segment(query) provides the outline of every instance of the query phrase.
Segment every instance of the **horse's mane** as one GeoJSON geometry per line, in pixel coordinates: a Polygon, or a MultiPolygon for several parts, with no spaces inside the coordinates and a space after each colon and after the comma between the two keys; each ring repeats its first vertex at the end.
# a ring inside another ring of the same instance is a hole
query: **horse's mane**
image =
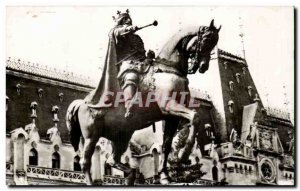
{"type": "MultiPolygon", "coordinates": [[[[199,26],[192,26],[194,27],[189,27],[182,30],[174,35],[166,42],[158,56],[159,59],[164,59],[169,60],[171,56],[174,52],[179,42],[185,37],[189,36],[193,36],[197,35],[197,34],[199,30],[199,26]]],[[[200,30],[203,28],[208,27],[204,26],[200,26],[200,30]]]]}

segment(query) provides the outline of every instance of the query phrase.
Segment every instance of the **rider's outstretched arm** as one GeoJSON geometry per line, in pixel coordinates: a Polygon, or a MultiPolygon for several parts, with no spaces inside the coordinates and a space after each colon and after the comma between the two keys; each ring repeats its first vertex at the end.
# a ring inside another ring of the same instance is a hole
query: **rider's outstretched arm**
{"type": "Polygon", "coordinates": [[[114,34],[116,38],[123,37],[123,36],[128,34],[133,33],[137,30],[138,27],[136,26],[129,25],[125,25],[114,29],[114,34]]]}

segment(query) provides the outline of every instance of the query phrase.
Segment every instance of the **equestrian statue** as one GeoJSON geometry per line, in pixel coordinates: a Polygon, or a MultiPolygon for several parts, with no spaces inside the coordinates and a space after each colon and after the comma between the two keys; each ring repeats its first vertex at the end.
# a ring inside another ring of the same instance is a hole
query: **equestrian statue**
{"type": "Polygon", "coordinates": [[[126,151],[129,142],[134,131],[145,128],[161,120],[165,121],[161,159],[159,166],[159,180],[161,184],[170,184],[170,179],[168,175],[167,164],[173,138],[178,126],[183,124],[189,127],[189,136],[179,158],[184,161],[190,153],[195,139],[195,127],[198,127],[201,116],[195,111],[188,108],[192,100],[189,95],[188,80],[187,75],[196,73],[197,69],[201,74],[208,70],[211,52],[219,40],[218,34],[221,27],[215,28],[213,19],[209,26],[197,26],[182,30],[168,40],[157,57],[152,50],[146,53],[143,41],[136,31],[152,25],[157,26],[157,21],[143,27],[134,26],[128,10],[124,13],[118,12],[114,18],[116,25],[109,33],[109,41],[100,81],[96,89],[90,92],[84,100],[76,100],[71,103],[66,114],[66,121],[70,136],[70,140],[76,152],[79,148],[79,144],[83,145],[82,169],[86,177],[86,183],[90,186],[93,182],[90,171],[91,165],[91,158],[94,152],[95,146],[101,136],[113,141],[114,146],[112,167],[119,169],[125,168],[120,161],[121,155],[126,151]]]}

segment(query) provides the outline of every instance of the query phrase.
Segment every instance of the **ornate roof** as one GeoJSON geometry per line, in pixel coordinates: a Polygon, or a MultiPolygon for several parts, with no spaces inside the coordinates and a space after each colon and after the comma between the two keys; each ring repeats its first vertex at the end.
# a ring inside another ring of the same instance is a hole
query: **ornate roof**
{"type": "Polygon", "coordinates": [[[230,53],[220,49],[218,49],[218,56],[221,58],[232,61],[243,64],[247,65],[245,64],[247,64],[245,59],[244,59],[241,57],[230,53]]]}
{"type": "Polygon", "coordinates": [[[6,62],[6,69],[13,70],[21,72],[35,75],[47,78],[49,78],[65,82],[79,85],[83,86],[94,87],[94,85],[89,77],[87,77],[80,75],[64,70],[58,70],[60,69],[50,67],[46,65],[41,65],[38,63],[26,62],[19,59],[11,59],[11,57],[10,56],[6,62]]]}
{"type": "Polygon", "coordinates": [[[207,92],[208,91],[203,91],[199,89],[194,88],[190,88],[190,92],[191,96],[192,97],[208,101],[211,101],[211,97],[210,96],[207,92]]]}
{"type": "Polygon", "coordinates": [[[269,116],[277,118],[286,120],[290,121],[290,113],[287,112],[277,108],[273,108],[267,107],[265,108],[267,112],[267,113],[269,116]]]}

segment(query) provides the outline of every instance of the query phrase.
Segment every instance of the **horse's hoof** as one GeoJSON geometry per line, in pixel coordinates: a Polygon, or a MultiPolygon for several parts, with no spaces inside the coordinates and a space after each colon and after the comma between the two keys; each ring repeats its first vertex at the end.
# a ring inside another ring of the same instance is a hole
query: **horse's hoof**
{"type": "Polygon", "coordinates": [[[160,180],[159,176],[156,175],[154,178],[153,184],[160,184],[160,180]]]}
{"type": "Polygon", "coordinates": [[[160,184],[162,185],[166,185],[170,184],[170,181],[167,179],[160,179],[160,184]]]}
{"type": "Polygon", "coordinates": [[[160,184],[165,185],[169,184],[170,182],[170,180],[168,179],[170,179],[167,174],[163,173],[161,173],[160,176],[160,184]]]}
{"type": "Polygon", "coordinates": [[[90,182],[87,182],[86,185],[88,186],[92,186],[94,184],[90,182]]]}

